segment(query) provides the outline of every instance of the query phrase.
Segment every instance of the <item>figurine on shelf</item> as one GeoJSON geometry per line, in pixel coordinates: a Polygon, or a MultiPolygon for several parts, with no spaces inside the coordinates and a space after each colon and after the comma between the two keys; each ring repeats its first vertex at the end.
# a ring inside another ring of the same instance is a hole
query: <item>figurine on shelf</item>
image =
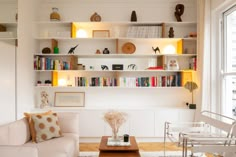
{"type": "Polygon", "coordinates": [[[105,48],[103,51],[103,54],[109,54],[111,52],[107,49],[109,48],[105,48]]]}
{"type": "Polygon", "coordinates": [[[136,64],[129,64],[128,66],[128,70],[137,70],[137,68],[136,64]]]}
{"type": "Polygon", "coordinates": [[[70,49],[68,52],[68,54],[74,54],[74,50],[77,48],[78,44],[77,45],[71,48],[70,49]]]}
{"type": "Polygon", "coordinates": [[[168,65],[167,69],[170,70],[179,70],[179,65],[177,59],[173,58],[172,58],[168,60],[168,65]]]}
{"type": "Polygon", "coordinates": [[[101,54],[100,50],[98,48],[96,51],[96,54],[101,54]]]}
{"type": "Polygon", "coordinates": [[[60,16],[58,12],[58,8],[54,7],[53,9],[52,7],[52,11],[53,11],[50,15],[50,20],[53,21],[60,21],[60,16]]]}
{"type": "Polygon", "coordinates": [[[132,11],[131,16],[131,22],[137,22],[137,16],[135,11],[132,11]]]}
{"type": "Polygon", "coordinates": [[[41,103],[40,108],[50,107],[49,106],[49,104],[48,95],[46,91],[42,91],[41,94],[41,103]]]}
{"type": "Polygon", "coordinates": [[[48,47],[46,47],[42,49],[42,53],[45,54],[50,54],[51,53],[51,49],[48,47]]]}
{"type": "Polygon", "coordinates": [[[170,38],[174,38],[174,31],[173,27],[170,27],[169,32],[168,38],[169,37],[170,38]]]}
{"type": "Polygon", "coordinates": [[[106,65],[101,65],[102,70],[109,70],[108,66],[106,65]]]}
{"type": "Polygon", "coordinates": [[[154,48],[153,46],[152,49],[155,53],[156,54],[157,50],[160,54],[160,50],[159,47],[154,48]]]}
{"type": "Polygon", "coordinates": [[[184,5],[182,4],[177,4],[175,10],[175,16],[178,22],[182,22],[181,16],[183,15],[184,11],[184,5]]]}
{"type": "Polygon", "coordinates": [[[101,16],[97,13],[96,12],[90,17],[90,21],[93,22],[100,22],[101,20],[101,16]]]}

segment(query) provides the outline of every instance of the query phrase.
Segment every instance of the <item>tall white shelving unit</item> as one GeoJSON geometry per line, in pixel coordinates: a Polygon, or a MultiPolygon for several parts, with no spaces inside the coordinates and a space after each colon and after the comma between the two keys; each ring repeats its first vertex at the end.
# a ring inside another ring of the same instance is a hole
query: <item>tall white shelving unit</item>
{"type": "Polygon", "coordinates": [[[110,109],[118,109],[129,113],[129,120],[123,127],[120,133],[128,133],[140,137],[154,137],[158,138],[163,136],[163,125],[166,120],[180,121],[179,120],[193,121],[194,117],[194,110],[189,110],[185,105],[186,102],[191,102],[191,94],[181,86],[173,86],[169,87],[163,86],[152,87],[120,86],[120,85],[108,87],[100,86],[89,86],[90,82],[85,86],[76,86],[75,77],[82,77],[88,78],[95,77],[111,77],[120,80],[119,78],[163,76],[176,75],[188,70],[197,71],[189,68],[190,60],[198,57],[197,46],[197,38],[189,38],[189,32],[197,32],[197,25],[196,0],[187,1],[183,0],[179,2],[185,4],[185,12],[183,16],[183,22],[176,22],[174,15],[174,10],[177,3],[173,0],[167,1],[155,1],[151,0],[145,1],[121,1],[113,2],[106,0],[101,0],[98,5],[96,1],[64,0],[56,1],[48,0],[40,0],[37,13],[37,17],[33,24],[34,26],[33,36],[36,44],[32,59],[47,58],[59,60],[69,60],[73,57],[77,58],[75,64],[81,64],[85,65],[85,70],[78,70],[75,68],[68,70],[57,70],[34,67],[35,79],[34,83],[35,87],[35,107],[33,110],[39,110],[40,100],[40,92],[47,91],[49,95],[49,100],[52,106],[54,105],[54,96],[55,92],[85,92],[85,107],[81,108],[72,107],[53,107],[49,109],[57,111],[69,111],[80,112],[80,137],[86,139],[86,137],[95,138],[105,135],[110,135],[110,130],[101,118],[104,112],[110,109]],[[153,38],[127,36],[128,29],[133,26],[161,26],[164,31],[163,35],[153,38]],[[37,81],[53,80],[52,72],[56,72],[59,78],[68,81],[63,85],[51,86],[37,85],[37,81]],[[71,38],[71,27],[72,23],[76,23],[77,29],[82,29],[86,31],[87,36],[82,38],[71,38]],[[52,39],[58,42],[59,50],[59,54],[42,54],[42,49],[46,47],[51,48],[52,39]],[[170,54],[165,52],[165,48],[168,44],[176,46],[176,53],[179,41],[184,45],[180,53],[170,54]],[[52,7],[58,7],[61,17],[61,21],[55,22],[50,21],[49,17],[52,7]],[[122,51],[122,45],[127,42],[132,42],[136,47],[135,53],[131,54],[124,54],[122,51]],[[93,38],[92,34],[93,30],[109,30],[111,36],[105,37],[93,38]],[[175,70],[165,69],[170,58],[174,58],[178,61],[180,69],[175,70]],[[89,22],[90,16],[95,12],[99,13],[102,18],[102,22],[89,22]],[[138,17],[138,22],[129,22],[132,10],[136,10],[138,17]],[[163,70],[147,70],[149,64],[154,61],[155,66],[162,66],[163,70]],[[112,64],[123,64],[125,70],[112,70],[112,64]],[[98,48],[102,53],[104,48],[108,48],[111,54],[94,54],[98,48]],[[171,26],[174,29],[175,38],[168,38],[168,32],[171,26]],[[161,54],[155,54],[151,47],[159,46],[161,50],[161,54]],[[74,54],[67,54],[70,48],[79,44],[74,54]],[[131,70],[126,67],[131,64],[137,64],[137,70],[131,70]],[[107,65],[110,69],[107,71],[101,70],[101,65],[107,65]],[[88,124],[93,123],[96,128],[96,132],[92,131],[88,124]],[[146,128],[144,132],[142,128],[146,128]]]}

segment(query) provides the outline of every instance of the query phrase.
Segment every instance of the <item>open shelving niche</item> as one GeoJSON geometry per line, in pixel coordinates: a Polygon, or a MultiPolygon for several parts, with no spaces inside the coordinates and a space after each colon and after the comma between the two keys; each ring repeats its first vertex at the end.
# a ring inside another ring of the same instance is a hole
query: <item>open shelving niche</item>
{"type": "MultiPolygon", "coordinates": [[[[33,55],[35,59],[44,58],[65,61],[73,65],[73,66],[66,70],[43,67],[45,68],[33,67],[37,73],[37,81],[51,80],[54,87],[59,85],[55,81],[55,73],[57,78],[67,80],[69,83],[59,86],[73,87],[78,86],[74,79],[77,77],[96,77],[117,78],[116,82],[121,78],[133,78],[139,79],[137,77],[155,77],[158,79],[159,76],[175,76],[180,73],[184,73],[186,70],[191,73],[195,71],[197,66],[189,68],[189,65],[192,59],[196,59],[194,64],[196,64],[197,53],[196,46],[197,39],[188,37],[188,34],[182,32],[196,32],[196,22],[170,22],[166,23],[158,22],[48,22],[47,21],[34,23],[38,26],[35,37],[39,41],[39,53],[33,55]],[[50,47],[51,41],[52,39],[58,42],[60,53],[58,54],[42,54],[40,50],[45,47],[50,47]],[[134,54],[124,54],[121,49],[122,45],[127,42],[132,42],[136,46],[136,50],[134,54]],[[156,36],[147,37],[148,35],[138,29],[151,27],[159,26],[160,33],[156,36]],[[166,69],[167,61],[172,58],[177,59],[179,66],[179,70],[170,70],[166,69]],[[108,30],[110,35],[107,37],[94,38],[92,34],[93,30],[108,30]],[[165,31],[170,27],[175,27],[175,38],[166,38],[169,32],[165,31]],[[168,52],[163,52],[166,45],[173,45],[176,49],[173,55],[168,52]],[[111,70],[112,64],[123,64],[124,68],[123,70],[111,70]],[[87,33],[86,37],[76,37],[76,31],[83,29],[87,33]],[[67,54],[68,50],[76,44],[80,44],[73,55],[67,54]],[[94,54],[98,48],[101,52],[106,47],[110,50],[110,54],[94,54]],[[151,47],[160,47],[161,53],[155,54],[151,47]],[[138,66],[136,70],[128,69],[128,64],[134,64],[138,66]],[[158,66],[162,69],[154,70],[147,70],[150,65],[153,66],[158,66]],[[85,70],[77,70],[77,64],[81,64],[85,65],[85,70]],[[109,70],[101,70],[101,65],[107,65],[109,70]],[[135,27],[135,35],[130,34],[130,29],[135,27]],[[89,69],[92,65],[93,69],[89,69]]],[[[131,86],[126,85],[126,84],[121,87],[135,87],[133,82],[131,86]]],[[[168,85],[155,85],[155,87],[165,87],[168,85]]],[[[183,86],[182,82],[173,86],[183,86]]],[[[89,87],[91,83],[86,83],[85,87],[89,87]]],[[[116,87],[121,85],[120,83],[116,83],[116,87]]],[[[44,87],[42,83],[39,87],[44,87]]],[[[151,87],[150,82],[148,87],[151,87]]]]}

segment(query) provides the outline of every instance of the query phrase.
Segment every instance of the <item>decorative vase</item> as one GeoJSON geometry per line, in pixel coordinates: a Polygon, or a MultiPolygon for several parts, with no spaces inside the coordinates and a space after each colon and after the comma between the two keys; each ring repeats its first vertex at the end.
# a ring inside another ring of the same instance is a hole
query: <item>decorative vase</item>
{"type": "Polygon", "coordinates": [[[105,48],[103,51],[103,54],[109,54],[111,52],[107,49],[109,48],[105,48]]]}
{"type": "Polygon", "coordinates": [[[135,11],[132,11],[131,16],[131,22],[136,22],[137,20],[137,16],[135,11]]]}
{"type": "Polygon", "coordinates": [[[112,129],[112,140],[116,141],[119,140],[118,134],[118,130],[114,129],[112,129]]]}
{"type": "Polygon", "coordinates": [[[119,129],[126,120],[127,114],[123,112],[113,111],[108,111],[110,112],[106,112],[104,115],[104,119],[110,126],[112,130],[112,135],[111,139],[114,141],[118,141],[120,140],[118,136],[118,133],[119,129]]]}
{"type": "Polygon", "coordinates": [[[100,22],[101,20],[101,16],[95,12],[90,18],[90,21],[93,22],[100,22]]]}
{"type": "Polygon", "coordinates": [[[53,11],[50,15],[50,20],[53,21],[60,21],[60,16],[58,12],[58,8],[54,8],[56,7],[52,8],[52,12],[53,11]]]}

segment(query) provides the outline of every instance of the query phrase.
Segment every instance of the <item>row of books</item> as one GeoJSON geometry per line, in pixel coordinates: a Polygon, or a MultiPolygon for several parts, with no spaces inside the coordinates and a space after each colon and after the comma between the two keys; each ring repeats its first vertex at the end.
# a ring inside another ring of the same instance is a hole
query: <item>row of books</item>
{"type": "Polygon", "coordinates": [[[107,86],[117,86],[117,80],[116,78],[104,77],[90,77],[92,78],[84,77],[76,77],[75,80],[75,86],[85,87],[92,86],[100,86],[98,87],[107,86]]]}
{"type": "Polygon", "coordinates": [[[127,37],[132,38],[161,38],[162,36],[162,26],[130,26],[128,29],[127,33],[127,37]]]}
{"type": "Polygon", "coordinates": [[[141,77],[123,77],[119,78],[119,86],[122,87],[180,87],[181,85],[181,75],[179,74],[175,75],[161,76],[141,77]]]}
{"type": "Polygon", "coordinates": [[[76,77],[75,80],[75,86],[87,87],[90,86],[96,86],[100,87],[107,86],[111,86],[130,87],[180,87],[181,85],[181,74],[179,73],[175,75],[161,76],[141,77],[121,77],[117,78],[105,77],[90,77],[92,78],[84,77],[76,77]]]}
{"type": "Polygon", "coordinates": [[[70,62],[60,60],[56,59],[54,59],[43,57],[35,56],[34,59],[34,70],[69,70],[71,69],[71,65],[70,62]]]}

